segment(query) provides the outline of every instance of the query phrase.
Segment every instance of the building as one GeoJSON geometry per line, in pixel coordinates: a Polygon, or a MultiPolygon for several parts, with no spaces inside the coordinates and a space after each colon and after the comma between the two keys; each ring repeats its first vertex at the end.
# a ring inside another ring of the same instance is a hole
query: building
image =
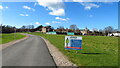
{"type": "Polygon", "coordinates": [[[108,36],[120,36],[120,33],[109,33],[108,36]]]}
{"type": "Polygon", "coordinates": [[[89,33],[89,29],[87,27],[84,29],[80,29],[80,31],[82,34],[83,35],[87,35],[89,33]]]}
{"type": "Polygon", "coordinates": [[[46,33],[47,31],[48,30],[44,27],[43,27],[41,32],[46,33]]]}

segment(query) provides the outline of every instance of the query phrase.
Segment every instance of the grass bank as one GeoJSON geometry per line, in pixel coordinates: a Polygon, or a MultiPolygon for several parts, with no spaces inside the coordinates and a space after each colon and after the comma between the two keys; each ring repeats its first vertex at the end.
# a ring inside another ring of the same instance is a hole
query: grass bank
{"type": "Polygon", "coordinates": [[[8,42],[20,39],[26,36],[24,35],[22,35],[18,33],[13,34],[15,33],[11,33],[9,34],[0,34],[0,44],[8,43],[8,42]]]}
{"type": "Polygon", "coordinates": [[[77,51],[77,54],[75,50],[65,50],[64,47],[64,37],[66,36],[62,35],[50,35],[38,33],[29,33],[31,34],[41,36],[47,39],[54,45],[65,55],[69,58],[68,59],[79,66],[118,66],[118,37],[113,37],[97,36],[82,36],[83,40],[83,50],[81,50],[77,51]],[[87,53],[85,54],[80,54],[82,53],[87,53]],[[96,53],[98,54],[95,54],[96,53]]]}

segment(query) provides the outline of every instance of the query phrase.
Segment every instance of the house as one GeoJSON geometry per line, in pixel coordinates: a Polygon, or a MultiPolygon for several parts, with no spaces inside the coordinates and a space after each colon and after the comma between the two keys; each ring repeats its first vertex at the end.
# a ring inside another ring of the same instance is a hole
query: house
{"type": "Polygon", "coordinates": [[[87,27],[84,29],[80,29],[80,31],[82,34],[83,35],[87,35],[89,33],[89,29],[87,27]]]}
{"type": "Polygon", "coordinates": [[[120,33],[109,33],[108,36],[120,36],[120,33]]]}
{"type": "Polygon", "coordinates": [[[47,31],[48,30],[44,27],[43,27],[41,32],[46,33],[47,31]]]}

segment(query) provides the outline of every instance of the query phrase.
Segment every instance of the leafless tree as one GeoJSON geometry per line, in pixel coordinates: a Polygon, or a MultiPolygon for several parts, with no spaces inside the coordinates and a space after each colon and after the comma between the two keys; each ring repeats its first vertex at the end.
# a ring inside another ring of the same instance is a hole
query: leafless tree
{"type": "Polygon", "coordinates": [[[114,31],[113,27],[109,26],[107,27],[105,27],[104,31],[105,35],[108,35],[108,33],[112,33],[114,31]]]}
{"type": "Polygon", "coordinates": [[[77,29],[77,27],[74,23],[73,25],[70,25],[70,29],[75,30],[77,29]]]}

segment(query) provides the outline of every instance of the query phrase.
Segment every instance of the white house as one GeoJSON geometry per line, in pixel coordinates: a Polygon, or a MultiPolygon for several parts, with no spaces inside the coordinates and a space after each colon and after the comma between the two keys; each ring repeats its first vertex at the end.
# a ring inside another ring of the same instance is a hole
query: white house
{"type": "Polygon", "coordinates": [[[109,36],[120,36],[120,33],[111,33],[109,34],[107,35],[109,36]]]}

